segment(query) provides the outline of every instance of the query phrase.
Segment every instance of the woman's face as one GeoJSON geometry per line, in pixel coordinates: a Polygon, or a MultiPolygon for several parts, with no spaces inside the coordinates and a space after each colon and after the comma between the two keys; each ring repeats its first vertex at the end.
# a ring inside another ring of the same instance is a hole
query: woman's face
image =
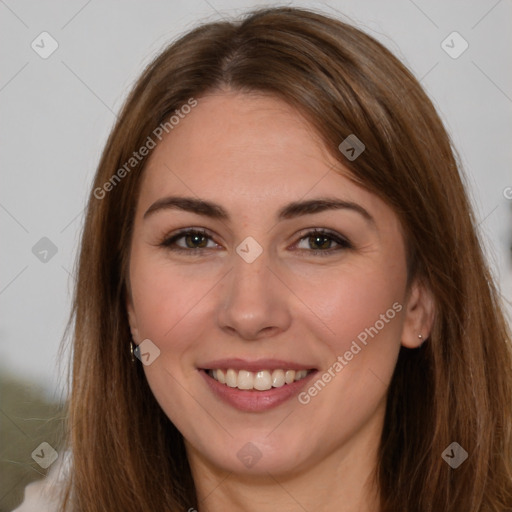
{"type": "Polygon", "coordinates": [[[348,180],[345,168],[330,156],[306,122],[286,104],[272,97],[230,93],[220,93],[198,99],[198,104],[153,151],[147,166],[138,199],[130,257],[130,323],[136,344],[145,340],[141,348],[147,380],[160,406],[184,436],[190,459],[231,472],[286,474],[308,469],[334,455],[372,452],[380,436],[386,395],[401,343],[416,347],[419,333],[428,336],[417,293],[407,296],[405,247],[398,218],[382,200],[348,180]]]}

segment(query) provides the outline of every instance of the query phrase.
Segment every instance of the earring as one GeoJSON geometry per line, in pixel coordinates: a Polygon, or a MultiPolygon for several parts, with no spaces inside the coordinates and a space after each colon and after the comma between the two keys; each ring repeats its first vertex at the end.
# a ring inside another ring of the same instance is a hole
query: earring
{"type": "Polygon", "coordinates": [[[422,345],[424,343],[425,341],[424,339],[423,341],[423,336],[420,334],[419,333],[418,337],[420,340],[422,345]]]}
{"type": "Polygon", "coordinates": [[[136,359],[134,353],[134,343],[130,341],[130,349],[131,359],[132,363],[136,361],[136,359]]]}

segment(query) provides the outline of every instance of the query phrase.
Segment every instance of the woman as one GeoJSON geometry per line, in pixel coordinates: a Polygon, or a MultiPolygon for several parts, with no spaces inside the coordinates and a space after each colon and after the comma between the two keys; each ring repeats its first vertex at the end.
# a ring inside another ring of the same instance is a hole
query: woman
{"type": "Polygon", "coordinates": [[[441,511],[448,512],[504,511],[512,507],[511,370],[510,334],[476,234],[475,223],[449,139],[431,103],[409,71],[378,42],[349,25],[309,11],[285,7],[252,12],[239,23],[221,22],[200,26],[171,45],[145,70],[129,97],[107,143],[91,193],[81,247],[74,310],[75,327],[72,390],[69,409],[69,446],[73,459],[63,511],[236,510],[441,511]]]}

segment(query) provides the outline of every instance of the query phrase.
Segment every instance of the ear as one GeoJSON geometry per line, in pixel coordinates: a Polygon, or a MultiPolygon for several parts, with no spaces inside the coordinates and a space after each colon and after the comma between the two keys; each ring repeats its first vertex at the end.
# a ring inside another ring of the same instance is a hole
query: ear
{"type": "Polygon", "coordinates": [[[126,305],[130,330],[132,335],[133,341],[137,344],[139,344],[140,338],[139,332],[138,330],[136,317],[131,297],[127,299],[126,305]]]}
{"type": "Polygon", "coordinates": [[[435,315],[435,303],[433,295],[430,289],[425,283],[415,280],[411,286],[405,306],[404,321],[402,333],[402,345],[407,348],[417,348],[430,336],[435,315]]]}

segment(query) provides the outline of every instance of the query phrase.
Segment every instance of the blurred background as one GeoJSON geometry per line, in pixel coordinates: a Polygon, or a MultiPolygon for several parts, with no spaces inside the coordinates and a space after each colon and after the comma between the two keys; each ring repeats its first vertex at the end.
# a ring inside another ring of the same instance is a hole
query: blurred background
{"type": "Polygon", "coordinates": [[[512,2],[504,0],[456,0],[448,3],[441,0],[333,0],[329,2],[267,2],[223,0],[151,1],[77,0],[0,0],[0,141],[0,167],[2,175],[0,194],[0,218],[2,262],[0,280],[0,373],[0,512],[10,511],[21,502],[26,483],[44,477],[47,472],[36,455],[48,444],[59,453],[67,392],[66,383],[70,351],[63,337],[69,313],[75,260],[86,198],[103,146],[130,87],[146,65],[169,42],[198,23],[234,16],[256,6],[291,5],[313,8],[356,25],[383,43],[411,69],[435,103],[459,153],[491,268],[500,287],[509,316],[512,312],[512,144],[512,29],[512,2]]]}

